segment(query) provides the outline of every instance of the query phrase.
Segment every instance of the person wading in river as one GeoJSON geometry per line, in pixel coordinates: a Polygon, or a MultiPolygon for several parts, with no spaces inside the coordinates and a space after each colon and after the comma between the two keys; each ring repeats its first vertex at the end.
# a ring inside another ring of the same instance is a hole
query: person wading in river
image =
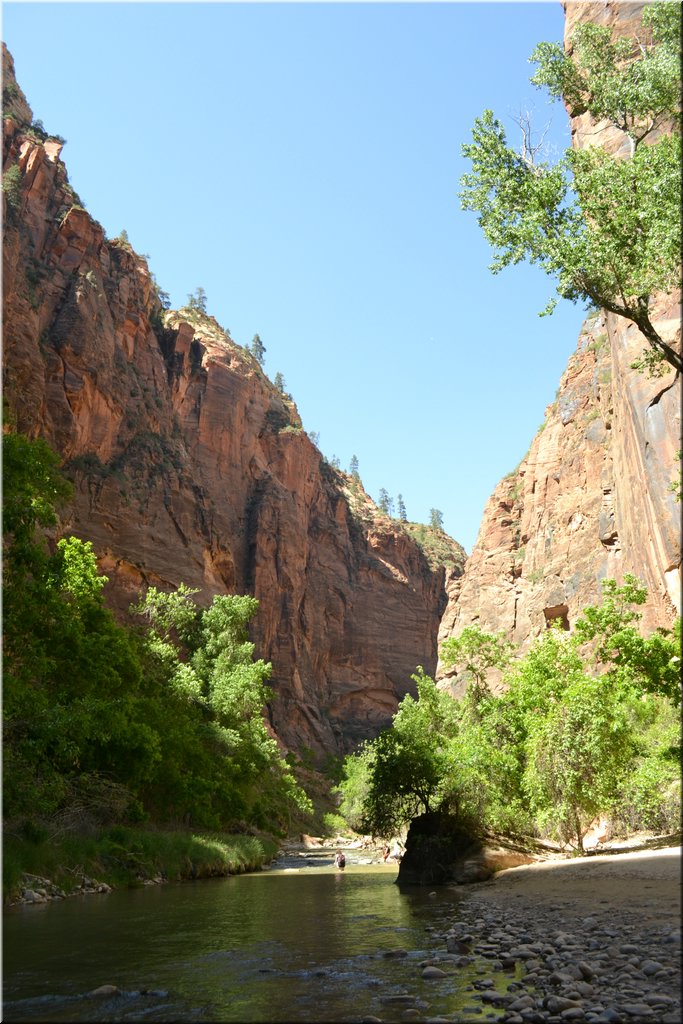
{"type": "Polygon", "coordinates": [[[341,850],[337,850],[335,857],[335,866],[340,869],[344,868],[346,863],[344,854],[341,850]]]}

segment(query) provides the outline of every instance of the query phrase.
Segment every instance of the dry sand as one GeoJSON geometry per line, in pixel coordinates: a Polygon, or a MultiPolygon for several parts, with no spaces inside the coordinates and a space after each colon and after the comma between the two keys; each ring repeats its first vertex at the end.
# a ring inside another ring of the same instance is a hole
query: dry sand
{"type": "Polygon", "coordinates": [[[535,907],[552,905],[561,920],[584,918],[596,910],[613,910],[615,918],[637,919],[644,923],[656,923],[674,928],[681,923],[681,846],[662,846],[660,840],[652,839],[637,843],[613,845],[604,852],[579,858],[549,860],[508,869],[499,873],[490,881],[476,886],[477,898],[516,908],[525,913],[535,907]]]}

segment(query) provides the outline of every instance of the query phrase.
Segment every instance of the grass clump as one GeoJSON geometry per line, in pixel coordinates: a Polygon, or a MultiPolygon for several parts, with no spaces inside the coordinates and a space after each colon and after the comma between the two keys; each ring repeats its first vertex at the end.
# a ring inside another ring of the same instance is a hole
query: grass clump
{"type": "Polygon", "coordinates": [[[257,870],[272,859],[277,850],[277,843],[269,836],[145,829],[115,824],[91,835],[73,834],[51,837],[46,829],[33,829],[5,837],[3,863],[3,882],[6,898],[16,897],[21,890],[23,873],[45,877],[68,893],[86,876],[116,887],[136,887],[151,879],[172,881],[223,876],[257,870]]]}

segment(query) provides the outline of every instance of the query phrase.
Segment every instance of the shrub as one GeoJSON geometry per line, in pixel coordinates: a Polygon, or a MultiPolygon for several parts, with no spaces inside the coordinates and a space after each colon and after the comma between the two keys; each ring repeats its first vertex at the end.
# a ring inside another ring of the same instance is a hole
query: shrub
{"type": "Polygon", "coordinates": [[[2,182],[2,190],[6,197],[9,210],[13,213],[17,213],[21,205],[22,193],[22,174],[19,165],[15,164],[8,169],[3,175],[2,182]]]}

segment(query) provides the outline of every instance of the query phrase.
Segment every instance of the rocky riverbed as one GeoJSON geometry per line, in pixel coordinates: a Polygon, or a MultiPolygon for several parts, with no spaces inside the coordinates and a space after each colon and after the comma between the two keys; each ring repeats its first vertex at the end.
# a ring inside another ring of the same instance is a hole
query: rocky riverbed
{"type": "MultiPolygon", "coordinates": [[[[559,1024],[568,1021],[620,1024],[651,1022],[681,1024],[681,960],[680,847],[645,849],[620,851],[585,858],[528,865],[502,872],[490,881],[464,889],[459,915],[446,932],[432,937],[443,941],[443,950],[419,965],[423,976],[438,985],[439,979],[476,964],[479,978],[464,986],[471,1006],[451,1015],[430,1018],[429,1011],[405,1004],[402,1018],[433,1022],[466,1022],[496,1019],[501,1024],[559,1024]]],[[[365,1017],[366,1024],[383,1018],[365,1017]]]]}

